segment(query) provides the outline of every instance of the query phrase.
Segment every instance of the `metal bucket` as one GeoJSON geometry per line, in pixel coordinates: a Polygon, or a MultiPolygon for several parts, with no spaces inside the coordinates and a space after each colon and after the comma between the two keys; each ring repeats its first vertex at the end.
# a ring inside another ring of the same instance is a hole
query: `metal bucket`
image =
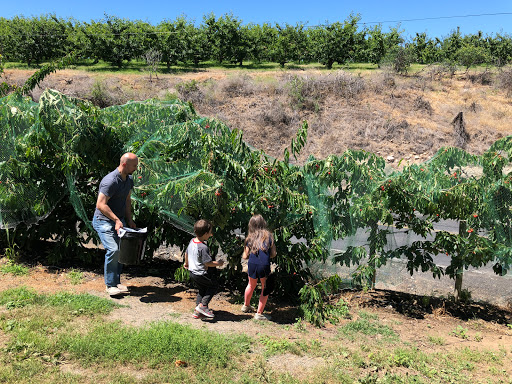
{"type": "Polygon", "coordinates": [[[131,265],[135,265],[140,264],[144,257],[144,253],[147,235],[147,232],[137,232],[127,231],[120,237],[119,250],[119,262],[122,264],[131,265]]]}

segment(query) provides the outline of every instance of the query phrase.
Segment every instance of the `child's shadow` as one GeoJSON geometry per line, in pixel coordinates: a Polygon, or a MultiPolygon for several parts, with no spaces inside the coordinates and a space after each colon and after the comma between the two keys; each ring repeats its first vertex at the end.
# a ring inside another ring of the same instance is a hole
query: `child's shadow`
{"type": "Polygon", "coordinates": [[[182,300],[182,298],[174,296],[175,294],[186,290],[186,288],[178,286],[170,288],[164,288],[152,286],[142,286],[138,287],[130,287],[130,296],[139,297],[141,302],[146,303],[171,303],[176,302],[182,300]]]}
{"type": "Polygon", "coordinates": [[[250,319],[254,316],[250,314],[236,314],[222,310],[216,310],[215,313],[215,318],[210,318],[204,317],[200,320],[211,322],[227,321],[234,322],[238,322],[250,319]]]}

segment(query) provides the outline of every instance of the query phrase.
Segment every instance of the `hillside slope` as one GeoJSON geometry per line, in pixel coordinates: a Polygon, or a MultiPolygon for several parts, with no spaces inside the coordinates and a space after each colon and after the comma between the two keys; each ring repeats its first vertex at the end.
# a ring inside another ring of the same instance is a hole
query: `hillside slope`
{"type": "MultiPolygon", "coordinates": [[[[280,158],[304,119],[309,123],[309,139],[300,161],[311,155],[321,159],[330,154],[340,154],[348,148],[371,151],[387,158],[392,155],[391,164],[396,166],[400,160],[419,162],[427,160],[442,146],[454,146],[457,138],[452,121],[459,112],[463,112],[465,127],[471,138],[465,147],[470,153],[481,154],[498,138],[512,134],[512,105],[511,88],[512,70],[450,74],[439,67],[429,67],[414,75],[402,76],[379,70],[357,74],[342,71],[308,70],[257,71],[247,70],[201,70],[186,73],[160,75],[150,81],[148,74],[102,74],[72,70],[64,70],[51,75],[33,91],[32,98],[37,101],[44,88],[52,88],[69,95],[90,100],[101,106],[124,103],[129,100],[142,100],[150,98],[179,98],[191,101],[200,115],[219,118],[231,127],[243,130],[245,141],[272,156],[280,158]]],[[[25,70],[5,70],[4,78],[8,83],[21,84],[34,72],[25,70]]]]}

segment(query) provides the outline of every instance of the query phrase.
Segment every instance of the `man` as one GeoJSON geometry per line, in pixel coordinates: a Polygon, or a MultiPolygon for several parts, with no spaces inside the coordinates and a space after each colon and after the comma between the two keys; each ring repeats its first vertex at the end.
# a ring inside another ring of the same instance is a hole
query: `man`
{"type": "Polygon", "coordinates": [[[110,296],[116,296],[128,292],[128,288],[124,285],[120,284],[120,277],[122,270],[122,264],[118,262],[119,258],[119,229],[126,225],[134,229],[136,226],[132,219],[131,204],[131,190],[134,184],[132,174],[137,168],[138,164],[138,159],[136,155],[132,153],[126,153],[121,157],[119,166],[113,171],[106,175],[101,181],[99,188],[99,192],[93,219],[93,227],[97,232],[106,251],[104,267],[104,277],[106,286],[106,290],[110,296]]]}

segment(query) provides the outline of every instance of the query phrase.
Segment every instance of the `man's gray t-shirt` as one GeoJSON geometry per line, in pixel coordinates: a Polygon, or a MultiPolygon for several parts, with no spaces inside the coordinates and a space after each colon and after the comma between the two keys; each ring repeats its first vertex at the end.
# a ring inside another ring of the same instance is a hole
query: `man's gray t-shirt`
{"type": "Polygon", "coordinates": [[[188,261],[188,267],[189,271],[196,275],[206,275],[208,267],[203,264],[212,261],[209,249],[205,243],[198,241],[194,238],[190,242],[187,249],[188,261]]]}
{"type": "MultiPolygon", "coordinates": [[[[116,169],[108,174],[100,181],[99,192],[110,198],[107,203],[107,204],[115,215],[122,221],[125,217],[126,201],[129,194],[134,185],[132,176],[128,175],[124,181],[118,169],[116,169]]],[[[94,216],[104,220],[109,220],[101,211],[96,208],[94,216]]]]}

